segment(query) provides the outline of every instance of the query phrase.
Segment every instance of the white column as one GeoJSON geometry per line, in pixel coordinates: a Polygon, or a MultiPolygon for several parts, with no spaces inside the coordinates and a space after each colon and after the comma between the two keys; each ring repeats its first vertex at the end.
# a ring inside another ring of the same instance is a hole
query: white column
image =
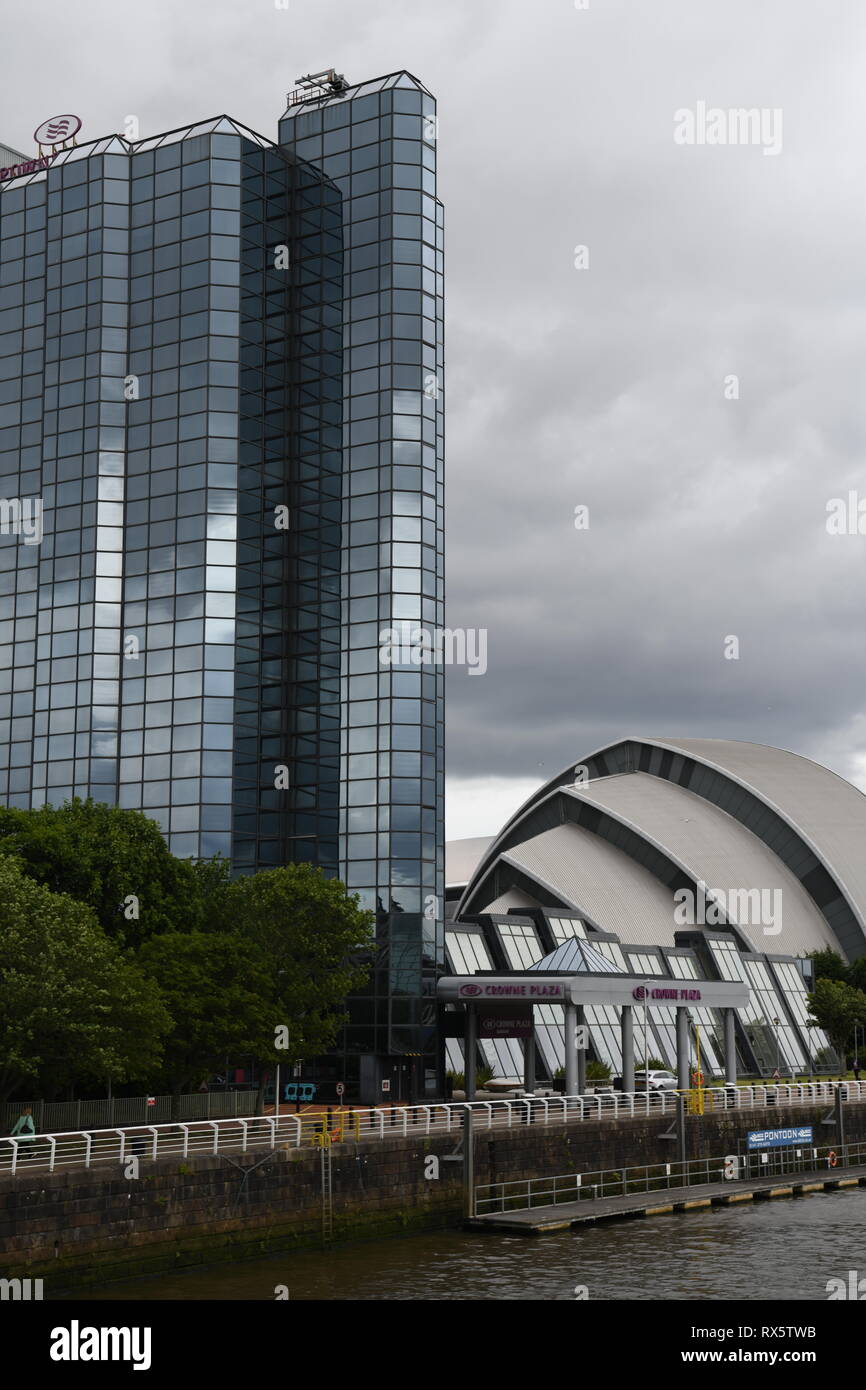
{"type": "Polygon", "coordinates": [[[575,1037],[575,1031],[577,1020],[577,1010],[574,1002],[566,1002],[565,1009],[564,1044],[565,1048],[566,1095],[575,1095],[579,1093],[578,1058],[575,1037]]]}
{"type": "Polygon", "coordinates": [[[622,1088],[624,1093],[634,1092],[635,1086],[634,1031],[634,1014],[632,1005],[623,1005],[621,1014],[622,1066],[622,1088]]]}

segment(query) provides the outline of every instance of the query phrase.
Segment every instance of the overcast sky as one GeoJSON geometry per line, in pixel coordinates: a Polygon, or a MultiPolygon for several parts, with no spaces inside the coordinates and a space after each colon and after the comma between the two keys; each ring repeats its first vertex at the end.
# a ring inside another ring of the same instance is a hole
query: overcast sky
{"type": "Polygon", "coordinates": [[[866,338],[866,204],[863,171],[866,5],[851,0],[590,0],[586,10],[569,0],[287,0],[158,0],[154,3],[33,1],[5,21],[1,142],[30,153],[36,123],[62,111],[81,114],[84,140],[123,129],[126,116],[138,115],[143,137],[224,111],[270,137],[297,75],[333,65],[353,83],[407,67],[439,97],[441,194],[446,204],[448,625],[488,630],[487,674],[451,673],[448,683],[448,836],[494,833],[531,788],[604,743],[628,734],[728,737],[776,744],[818,759],[866,788],[866,536],[827,534],[827,500],[856,491],[866,500],[864,425],[866,338]],[[675,144],[675,111],[709,107],[781,110],[781,152],[766,155],[761,144],[675,144]],[[575,246],[589,247],[589,268],[575,269],[575,246]],[[589,529],[574,528],[578,505],[589,507],[589,529]],[[725,659],[726,638],[738,638],[739,659],[725,659]]]}

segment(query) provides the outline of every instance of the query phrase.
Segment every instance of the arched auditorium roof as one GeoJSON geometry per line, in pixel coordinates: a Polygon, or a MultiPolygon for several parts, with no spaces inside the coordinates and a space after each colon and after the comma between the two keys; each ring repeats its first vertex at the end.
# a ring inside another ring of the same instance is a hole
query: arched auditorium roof
{"type": "Polygon", "coordinates": [[[491,836],[485,836],[446,842],[445,867],[445,879],[446,889],[465,887],[480,859],[492,842],[491,836]]]}
{"type": "MultiPolygon", "coordinates": [[[[844,779],[808,759],[780,749],[728,740],[627,738],[597,751],[539,788],[480,853],[461,900],[457,915],[532,905],[562,906],[582,913],[599,928],[631,941],[668,945],[682,924],[674,919],[674,890],[700,882],[731,893],[727,922],[740,929],[746,948],[788,954],[831,946],[852,960],[866,951],[866,797],[844,779]],[[752,921],[737,890],[780,890],[782,932],[770,932],[752,921]],[[576,766],[587,779],[575,782],[576,766]]],[[[448,849],[464,872],[475,847],[461,841],[448,849]]],[[[448,870],[445,876],[455,885],[462,881],[448,870]]]]}

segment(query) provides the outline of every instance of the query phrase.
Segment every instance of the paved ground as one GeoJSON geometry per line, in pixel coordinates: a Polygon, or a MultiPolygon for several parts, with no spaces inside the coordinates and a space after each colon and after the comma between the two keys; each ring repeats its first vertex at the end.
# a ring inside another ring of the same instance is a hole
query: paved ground
{"type": "Polygon", "coordinates": [[[606,1198],[586,1198],[579,1201],[502,1213],[493,1213],[467,1221],[467,1227],[511,1234],[537,1234],[609,1220],[652,1215],[752,1200],[797,1195],[810,1191],[831,1190],[845,1186],[866,1185],[866,1165],[828,1172],[827,1168],[813,1171],[751,1181],[716,1182],[606,1198]]]}

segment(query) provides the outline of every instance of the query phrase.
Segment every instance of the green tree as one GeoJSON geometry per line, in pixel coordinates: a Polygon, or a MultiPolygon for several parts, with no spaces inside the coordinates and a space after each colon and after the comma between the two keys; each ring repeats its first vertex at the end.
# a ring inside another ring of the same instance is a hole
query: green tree
{"type": "Polygon", "coordinates": [[[845,979],[848,984],[866,994],[866,956],[861,956],[848,967],[845,979]]]}
{"type": "Polygon", "coordinates": [[[238,879],[229,886],[222,897],[217,923],[221,930],[236,933],[257,948],[268,983],[267,997],[270,1008],[270,1045],[259,1060],[287,1062],[320,1055],[332,1045],[345,1018],[344,1000],[366,982],[370,965],[361,957],[373,947],[372,913],[359,908],[357,895],[348,895],[345,886],[309,864],[299,863],[238,879]],[[288,1047],[274,1049],[275,1029],[288,1028],[288,1047]]]}
{"type": "Polygon", "coordinates": [[[92,909],[105,932],[125,944],[135,945],[150,935],[175,930],[192,930],[202,925],[203,901],[202,878],[190,862],[172,856],[156,823],[140,812],[75,799],[58,808],[47,806],[37,810],[0,809],[0,852],[17,857],[27,875],[55,892],[67,893],[92,909]]]}
{"type": "Polygon", "coordinates": [[[814,963],[815,977],[816,983],[821,979],[827,979],[839,981],[846,981],[848,968],[842,956],[830,947],[811,952],[810,957],[814,963]]]}
{"type": "Polygon", "coordinates": [[[148,939],[136,954],[137,963],[157,988],[174,1023],[164,1043],[164,1072],[173,1095],[201,1080],[223,1063],[226,1055],[249,1053],[260,1056],[273,1042],[273,1008],[266,1002],[269,982],[257,949],[239,936],[196,931],[189,933],[168,933],[148,939]]]}
{"type": "Polygon", "coordinates": [[[825,1031],[844,1064],[848,1048],[853,1038],[854,1026],[866,1024],[866,995],[842,981],[824,978],[817,980],[815,990],[808,997],[811,1017],[825,1031]]]}
{"type": "Polygon", "coordinates": [[[105,935],[88,907],[29,879],[15,859],[0,855],[0,1099],[24,1085],[49,1097],[73,1082],[142,1079],[160,1063],[162,1036],[171,1024],[156,989],[105,935]]]}

